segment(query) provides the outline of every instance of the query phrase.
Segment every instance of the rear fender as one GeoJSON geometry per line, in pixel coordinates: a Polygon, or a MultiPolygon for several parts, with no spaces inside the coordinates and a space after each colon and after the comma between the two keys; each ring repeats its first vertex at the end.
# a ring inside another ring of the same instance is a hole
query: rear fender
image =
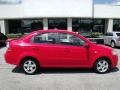
{"type": "Polygon", "coordinates": [[[29,54],[31,53],[27,54],[29,53],[22,53],[19,57],[19,58],[17,62],[17,66],[20,66],[21,61],[25,59],[23,58],[29,57],[33,58],[39,62],[39,59],[37,55],[33,53],[29,54]]]}

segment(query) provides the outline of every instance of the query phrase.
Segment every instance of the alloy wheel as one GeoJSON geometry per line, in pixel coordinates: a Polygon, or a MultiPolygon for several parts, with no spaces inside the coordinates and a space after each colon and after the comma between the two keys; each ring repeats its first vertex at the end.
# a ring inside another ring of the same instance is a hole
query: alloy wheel
{"type": "Polygon", "coordinates": [[[38,70],[39,66],[37,62],[31,59],[27,59],[23,62],[22,67],[25,73],[30,75],[35,74],[38,70]]]}
{"type": "Polygon", "coordinates": [[[102,73],[100,74],[108,72],[110,69],[110,65],[109,61],[103,58],[103,59],[98,60],[95,65],[94,68],[94,70],[98,73],[102,73]]]}

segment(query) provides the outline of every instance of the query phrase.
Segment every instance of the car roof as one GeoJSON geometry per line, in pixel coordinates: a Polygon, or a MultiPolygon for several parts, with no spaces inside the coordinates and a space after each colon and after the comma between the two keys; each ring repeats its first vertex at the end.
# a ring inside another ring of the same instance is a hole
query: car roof
{"type": "Polygon", "coordinates": [[[56,32],[65,33],[66,33],[74,35],[79,36],[84,40],[90,43],[91,43],[88,39],[84,39],[86,38],[82,36],[83,35],[78,34],[75,32],[70,31],[66,30],[62,30],[54,29],[49,29],[47,30],[39,30],[32,32],[25,36],[21,38],[21,40],[30,36],[34,35],[34,34],[47,33],[47,32],[50,33],[48,32],[53,33],[51,32],[56,33],[54,32],[58,33],[56,32]]]}
{"type": "Polygon", "coordinates": [[[37,32],[60,32],[71,33],[71,32],[74,33],[76,33],[71,31],[66,30],[56,29],[49,29],[47,30],[37,30],[37,32]]]}
{"type": "MultiPolygon", "coordinates": [[[[39,33],[52,32],[57,32],[55,33],[59,32],[64,33],[74,34],[78,34],[75,32],[70,31],[66,30],[56,29],[50,29],[46,30],[37,30],[33,32],[32,32],[29,34],[35,33],[39,33]]],[[[81,35],[80,34],[80,36],[81,36],[81,35]]]]}

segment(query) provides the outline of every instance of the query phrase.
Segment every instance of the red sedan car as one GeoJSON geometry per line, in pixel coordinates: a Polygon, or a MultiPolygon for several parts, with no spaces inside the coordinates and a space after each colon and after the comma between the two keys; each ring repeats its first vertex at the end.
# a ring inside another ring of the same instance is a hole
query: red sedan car
{"type": "Polygon", "coordinates": [[[93,68],[95,72],[100,73],[104,73],[108,72],[117,65],[118,61],[118,57],[115,51],[111,48],[103,45],[99,45],[91,42],[87,39],[80,35],[73,32],[70,32],[62,30],[40,30],[33,32],[17,40],[11,40],[7,42],[7,46],[8,48],[5,54],[5,59],[7,63],[16,65],[22,67],[23,71],[27,74],[34,74],[38,72],[39,70],[39,68],[93,68]]]}

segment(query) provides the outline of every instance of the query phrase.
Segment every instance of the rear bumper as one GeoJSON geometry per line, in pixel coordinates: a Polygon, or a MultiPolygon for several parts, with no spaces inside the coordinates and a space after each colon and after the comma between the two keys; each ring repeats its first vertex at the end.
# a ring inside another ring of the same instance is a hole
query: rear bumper
{"type": "Polygon", "coordinates": [[[116,46],[120,47],[120,41],[117,41],[116,44],[116,46]]]}
{"type": "Polygon", "coordinates": [[[14,65],[17,65],[17,62],[16,57],[12,51],[7,50],[5,54],[4,55],[4,56],[6,63],[14,65]]]}

